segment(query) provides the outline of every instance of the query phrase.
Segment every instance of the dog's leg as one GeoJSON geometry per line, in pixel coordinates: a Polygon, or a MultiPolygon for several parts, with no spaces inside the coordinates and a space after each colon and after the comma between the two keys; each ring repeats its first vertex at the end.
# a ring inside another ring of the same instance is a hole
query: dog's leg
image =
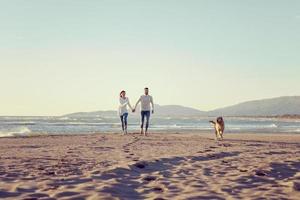
{"type": "Polygon", "coordinates": [[[218,131],[218,137],[221,141],[221,133],[222,132],[218,131]]]}
{"type": "Polygon", "coordinates": [[[215,138],[217,142],[218,138],[218,132],[219,131],[215,130],[215,134],[216,138],[215,138]]]}

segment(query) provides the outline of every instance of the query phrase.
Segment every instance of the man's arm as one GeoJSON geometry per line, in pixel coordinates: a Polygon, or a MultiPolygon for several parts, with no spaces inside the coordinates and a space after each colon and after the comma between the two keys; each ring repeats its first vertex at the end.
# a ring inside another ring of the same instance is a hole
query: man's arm
{"type": "Polygon", "coordinates": [[[136,110],[136,108],[141,101],[141,96],[135,105],[134,109],[132,110],[136,110]]]}
{"type": "Polygon", "coordinates": [[[153,97],[151,96],[150,102],[152,106],[152,115],[154,112],[154,106],[153,97]]]}

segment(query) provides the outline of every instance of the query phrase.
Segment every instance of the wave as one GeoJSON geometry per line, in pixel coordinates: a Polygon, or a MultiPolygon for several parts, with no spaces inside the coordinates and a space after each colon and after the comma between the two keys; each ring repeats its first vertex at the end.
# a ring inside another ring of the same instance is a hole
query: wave
{"type": "Polygon", "coordinates": [[[66,121],[78,121],[78,119],[77,118],[69,117],[58,117],[60,118],[56,118],[52,120],[66,121]]]}
{"type": "Polygon", "coordinates": [[[49,123],[44,123],[45,125],[56,126],[100,126],[120,124],[121,123],[114,123],[110,122],[112,123],[104,122],[47,122],[49,123]]]}
{"type": "Polygon", "coordinates": [[[296,128],[298,129],[290,129],[285,131],[285,132],[289,132],[300,133],[300,128],[296,128]]]}
{"type": "Polygon", "coordinates": [[[157,130],[162,130],[173,129],[192,130],[212,130],[213,128],[214,127],[205,126],[201,126],[194,124],[196,125],[181,125],[175,124],[172,124],[168,125],[152,125],[151,127],[157,130]]]}
{"type": "Polygon", "coordinates": [[[278,128],[278,126],[277,125],[273,123],[274,124],[268,125],[265,127],[272,128],[278,128]]]}
{"type": "Polygon", "coordinates": [[[170,125],[153,125],[152,127],[156,129],[165,129],[169,128],[174,129],[175,128],[176,129],[180,129],[183,127],[176,124],[172,124],[170,125]]]}
{"type": "Polygon", "coordinates": [[[10,121],[6,122],[1,122],[1,124],[10,125],[17,125],[15,126],[21,125],[26,126],[30,125],[34,125],[38,122],[32,121],[10,121]]]}
{"type": "Polygon", "coordinates": [[[62,121],[70,120],[70,118],[68,117],[61,117],[57,119],[60,120],[64,120],[62,121]]]}
{"type": "Polygon", "coordinates": [[[230,124],[227,127],[231,129],[237,129],[235,128],[244,129],[266,129],[275,128],[279,128],[279,126],[273,123],[274,124],[232,124],[234,125],[230,124]]]}
{"type": "Polygon", "coordinates": [[[16,128],[8,130],[0,130],[0,137],[9,137],[24,136],[28,136],[33,132],[27,127],[20,127],[16,128]]]}

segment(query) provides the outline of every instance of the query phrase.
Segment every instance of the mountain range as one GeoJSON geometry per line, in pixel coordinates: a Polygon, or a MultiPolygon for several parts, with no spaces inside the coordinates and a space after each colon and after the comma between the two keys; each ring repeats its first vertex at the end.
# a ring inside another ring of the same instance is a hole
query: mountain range
{"type": "MultiPolygon", "coordinates": [[[[286,96],[282,97],[250,101],[249,101],[226,107],[213,110],[209,111],[203,111],[196,109],[188,107],[177,105],[165,105],[163,106],[159,105],[155,105],[155,112],[156,116],[182,117],[193,116],[256,116],[267,116],[290,115],[300,115],[300,96],[286,96]]],[[[97,111],[93,112],[81,112],[69,114],[64,116],[73,117],[116,117],[117,115],[116,111],[97,111]]]]}

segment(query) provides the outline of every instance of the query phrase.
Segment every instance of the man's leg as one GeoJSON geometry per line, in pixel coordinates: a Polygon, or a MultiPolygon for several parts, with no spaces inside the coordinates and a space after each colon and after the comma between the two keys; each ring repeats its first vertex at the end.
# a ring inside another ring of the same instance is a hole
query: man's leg
{"type": "Polygon", "coordinates": [[[146,128],[145,135],[147,135],[149,125],[150,117],[150,111],[147,111],[146,114],[146,128]]]}
{"type": "Polygon", "coordinates": [[[144,111],[141,111],[141,134],[143,134],[143,130],[144,124],[145,115],[144,111]]]}

